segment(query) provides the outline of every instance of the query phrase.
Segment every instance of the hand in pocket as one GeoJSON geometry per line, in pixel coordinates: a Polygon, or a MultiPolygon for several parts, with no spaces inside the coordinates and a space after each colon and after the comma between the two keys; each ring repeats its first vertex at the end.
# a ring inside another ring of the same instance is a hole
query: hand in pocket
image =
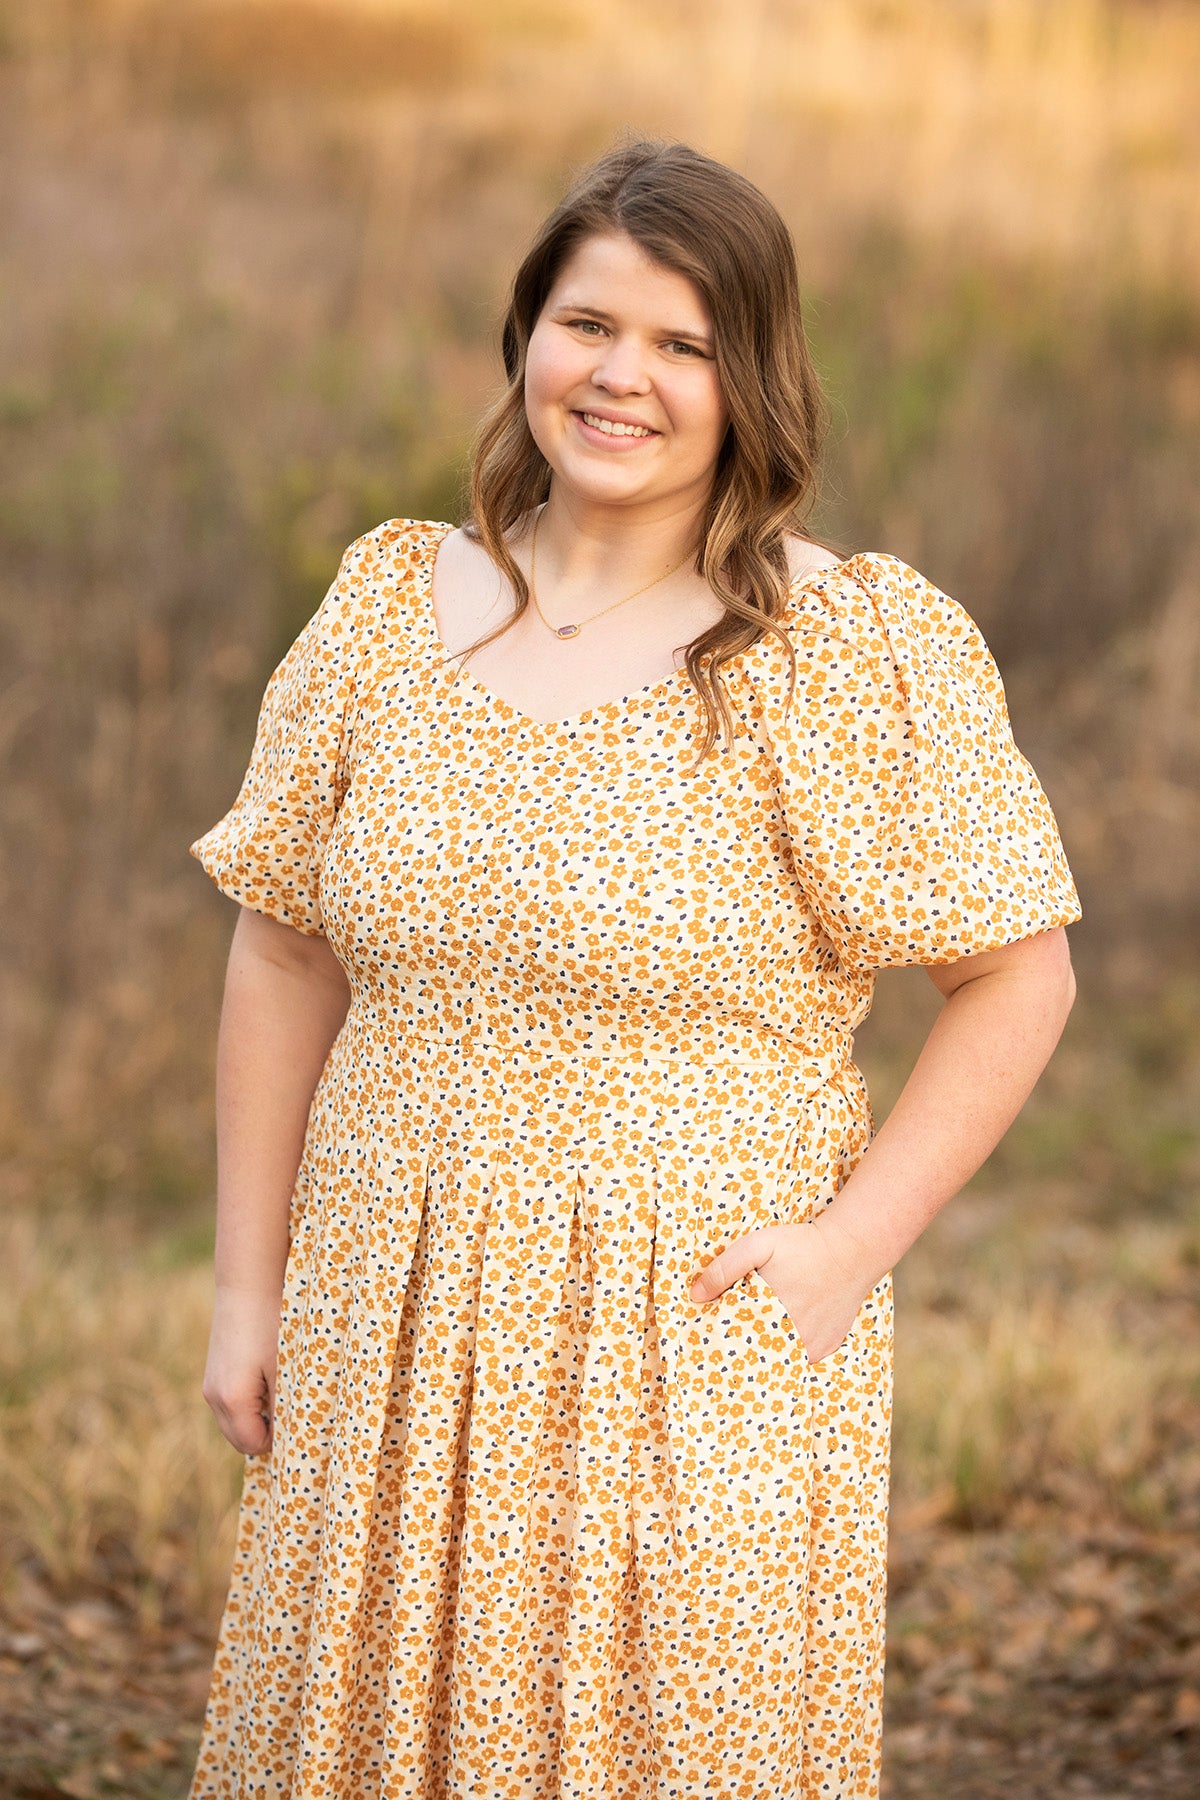
{"type": "Polygon", "coordinates": [[[755,1269],[788,1311],[811,1365],[841,1348],[869,1290],[835,1258],[816,1221],[762,1227],[729,1244],[694,1276],[690,1296],[698,1304],[710,1303],[755,1269]]]}

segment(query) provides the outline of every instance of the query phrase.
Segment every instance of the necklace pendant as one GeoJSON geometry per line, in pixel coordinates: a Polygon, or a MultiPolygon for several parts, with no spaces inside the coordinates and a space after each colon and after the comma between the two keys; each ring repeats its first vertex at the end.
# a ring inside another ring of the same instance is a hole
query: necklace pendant
{"type": "Polygon", "coordinates": [[[556,635],[562,638],[568,638],[573,637],[578,634],[581,628],[579,624],[570,624],[556,628],[556,635]]]}

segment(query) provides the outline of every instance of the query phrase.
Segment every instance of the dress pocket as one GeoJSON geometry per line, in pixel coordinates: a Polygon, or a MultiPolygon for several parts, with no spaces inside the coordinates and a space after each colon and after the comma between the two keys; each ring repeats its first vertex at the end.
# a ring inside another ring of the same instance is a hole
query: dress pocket
{"type": "Polygon", "coordinates": [[[807,1354],[796,1326],[788,1309],[774,1289],[758,1269],[752,1267],[743,1278],[749,1292],[757,1297],[758,1301],[773,1321],[781,1340],[785,1340],[792,1354],[807,1366],[807,1354]]]}

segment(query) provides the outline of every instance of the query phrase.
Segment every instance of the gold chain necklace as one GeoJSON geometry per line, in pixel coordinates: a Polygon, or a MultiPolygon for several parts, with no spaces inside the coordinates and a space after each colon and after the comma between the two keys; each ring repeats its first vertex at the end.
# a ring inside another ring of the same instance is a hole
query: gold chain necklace
{"type": "Polygon", "coordinates": [[[602,609],[587,620],[555,628],[545,617],[537,600],[535,581],[537,532],[541,516],[540,510],[533,528],[531,547],[531,563],[529,581],[530,595],[538,615],[547,628],[560,638],[570,638],[579,634],[583,625],[636,598],[675,573],[694,557],[694,550],[688,552],[681,561],[628,596],[608,607],[602,609]]]}

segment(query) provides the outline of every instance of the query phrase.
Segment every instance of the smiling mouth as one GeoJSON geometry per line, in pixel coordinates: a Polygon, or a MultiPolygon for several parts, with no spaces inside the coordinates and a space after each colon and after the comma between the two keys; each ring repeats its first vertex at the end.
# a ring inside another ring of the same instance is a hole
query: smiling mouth
{"type": "Polygon", "coordinates": [[[588,426],[609,436],[618,437],[648,438],[659,434],[650,428],[608,420],[582,410],[578,415],[588,426]]]}

